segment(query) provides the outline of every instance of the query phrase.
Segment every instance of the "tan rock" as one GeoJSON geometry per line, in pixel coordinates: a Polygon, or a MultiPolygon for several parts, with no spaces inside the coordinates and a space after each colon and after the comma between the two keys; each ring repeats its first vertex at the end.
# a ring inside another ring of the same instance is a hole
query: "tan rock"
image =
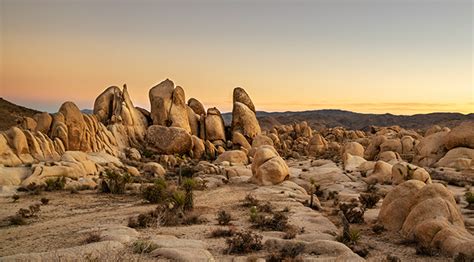
{"type": "Polygon", "coordinates": [[[44,112],[36,114],[34,117],[33,117],[37,123],[37,125],[35,131],[37,132],[41,132],[44,134],[48,134],[52,123],[53,118],[52,117],[49,113],[45,112],[44,112]]]}
{"type": "Polygon", "coordinates": [[[244,165],[248,164],[248,158],[246,153],[240,150],[233,150],[229,151],[225,151],[224,153],[220,154],[216,160],[216,163],[221,163],[225,161],[230,162],[228,163],[235,164],[244,165]]]}
{"type": "Polygon", "coordinates": [[[204,141],[196,136],[194,135],[192,136],[193,146],[192,151],[192,155],[194,159],[202,159],[205,153],[205,148],[204,141]]]}
{"type": "Polygon", "coordinates": [[[193,145],[191,135],[184,129],[176,127],[168,127],[156,125],[153,125],[148,128],[146,135],[146,140],[149,146],[154,150],[160,153],[165,154],[183,154],[187,153],[192,150],[193,145]]]}
{"type": "Polygon", "coordinates": [[[462,123],[458,126],[452,129],[444,138],[444,145],[448,150],[457,147],[465,147],[474,149],[474,121],[467,121],[462,123]]]}
{"type": "Polygon", "coordinates": [[[431,178],[428,172],[423,168],[404,162],[401,162],[394,165],[393,164],[392,171],[392,182],[397,185],[398,184],[402,183],[409,180],[417,180],[427,184],[432,183],[431,178]]]}
{"type": "Polygon", "coordinates": [[[452,149],[434,165],[437,167],[449,167],[462,170],[463,169],[469,169],[471,165],[474,161],[474,149],[462,147],[452,149]]]}
{"type": "Polygon", "coordinates": [[[194,98],[190,98],[188,101],[188,105],[194,112],[195,113],[200,116],[206,114],[206,110],[205,109],[201,102],[194,98]]]}
{"type": "Polygon", "coordinates": [[[225,133],[224,121],[223,120],[220,112],[217,108],[213,107],[215,108],[209,108],[207,112],[207,115],[205,119],[205,125],[206,139],[210,141],[220,140],[224,141],[226,140],[225,133]]]}
{"type": "Polygon", "coordinates": [[[232,142],[234,145],[235,146],[239,146],[246,149],[246,150],[250,150],[251,148],[251,146],[246,138],[239,132],[233,132],[232,137],[232,142]]]}
{"type": "Polygon", "coordinates": [[[277,152],[272,146],[265,145],[258,148],[255,154],[254,159],[252,165],[252,182],[261,185],[272,185],[280,183],[289,178],[289,170],[287,165],[277,152]]]}
{"type": "Polygon", "coordinates": [[[154,125],[170,126],[169,119],[170,121],[169,113],[171,106],[172,102],[172,98],[174,90],[174,84],[171,80],[167,79],[150,89],[149,93],[149,97],[151,106],[151,117],[154,125]]]}

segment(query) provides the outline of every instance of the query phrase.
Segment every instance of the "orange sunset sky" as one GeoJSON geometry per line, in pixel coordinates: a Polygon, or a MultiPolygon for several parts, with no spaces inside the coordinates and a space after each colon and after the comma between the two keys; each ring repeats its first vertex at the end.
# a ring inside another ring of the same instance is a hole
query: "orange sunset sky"
{"type": "Polygon", "coordinates": [[[56,112],[63,101],[74,101],[80,108],[91,109],[96,96],[109,86],[127,84],[135,105],[149,109],[148,90],[167,77],[185,89],[187,98],[195,97],[207,106],[216,106],[223,112],[230,111],[232,106],[232,88],[239,86],[245,88],[252,98],[258,110],[275,111],[323,109],[331,108],[374,113],[410,114],[433,112],[474,113],[473,56],[473,3],[469,0],[396,0],[378,1],[372,0],[262,1],[190,1],[32,0],[0,0],[1,73],[0,96],[10,101],[43,111],[56,112]]]}

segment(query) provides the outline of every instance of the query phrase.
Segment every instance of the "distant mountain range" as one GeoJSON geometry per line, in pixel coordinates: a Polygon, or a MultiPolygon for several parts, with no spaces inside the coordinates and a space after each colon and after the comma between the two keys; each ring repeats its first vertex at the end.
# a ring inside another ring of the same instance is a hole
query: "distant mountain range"
{"type": "MultiPolygon", "coordinates": [[[[269,112],[257,111],[257,117],[263,130],[267,130],[276,125],[297,123],[303,121],[307,121],[311,127],[317,130],[326,127],[333,127],[340,126],[351,129],[367,130],[369,126],[373,125],[378,126],[385,126],[398,125],[405,128],[419,129],[423,129],[436,124],[450,127],[458,125],[461,122],[470,120],[474,122],[474,113],[469,114],[453,113],[441,113],[419,114],[409,116],[403,115],[381,114],[366,114],[340,110],[310,110],[312,111],[284,112],[269,112]]],[[[14,104],[0,97],[0,130],[5,130],[12,126],[16,125],[18,119],[25,116],[32,117],[39,111],[14,104]]],[[[231,124],[232,113],[224,113],[223,116],[226,126],[231,124]]],[[[87,114],[91,114],[94,110],[85,109],[81,111],[87,114]]]]}
{"type": "MultiPolygon", "coordinates": [[[[262,128],[266,130],[271,128],[275,125],[297,123],[303,121],[307,121],[311,127],[317,130],[326,127],[332,127],[341,126],[349,129],[368,130],[369,126],[387,126],[398,125],[405,128],[419,129],[423,129],[436,124],[450,127],[458,125],[461,121],[474,120],[474,113],[469,114],[453,113],[440,113],[418,114],[409,116],[405,115],[381,114],[367,114],[341,110],[326,109],[324,110],[316,110],[292,112],[269,112],[257,111],[257,117],[262,128]]],[[[230,124],[232,115],[230,112],[223,115],[225,122],[230,124]]]]}

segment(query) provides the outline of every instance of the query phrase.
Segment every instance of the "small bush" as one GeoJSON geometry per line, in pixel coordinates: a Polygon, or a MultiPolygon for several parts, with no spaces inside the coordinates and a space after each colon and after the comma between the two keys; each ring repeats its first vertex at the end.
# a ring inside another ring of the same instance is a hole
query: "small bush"
{"type": "Polygon", "coordinates": [[[11,225],[24,225],[26,224],[26,220],[25,219],[22,215],[18,214],[15,215],[10,217],[9,220],[11,225]]]}
{"type": "Polygon", "coordinates": [[[185,214],[180,223],[182,225],[193,225],[202,224],[206,222],[207,222],[207,220],[203,218],[201,218],[199,214],[191,213],[189,214],[185,214]]]}
{"type": "Polygon", "coordinates": [[[280,250],[278,255],[274,254],[271,255],[271,256],[266,260],[270,262],[289,261],[294,262],[299,261],[303,261],[302,259],[297,256],[301,255],[303,252],[305,247],[304,244],[300,243],[289,243],[286,245],[280,250]]]}
{"type": "Polygon", "coordinates": [[[175,207],[176,208],[182,210],[184,209],[184,207],[186,200],[186,196],[185,192],[178,190],[174,192],[172,196],[172,200],[175,207]]]}
{"type": "Polygon", "coordinates": [[[262,230],[273,231],[285,231],[288,227],[288,218],[286,214],[282,212],[278,212],[270,216],[261,214],[256,214],[258,215],[251,216],[251,221],[254,225],[254,227],[262,230]]]}
{"type": "Polygon", "coordinates": [[[235,235],[236,232],[235,229],[231,228],[227,229],[216,229],[212,231],[210,237],[213,238],[231,237],[235,235]]]}
{"type": "Polygon", "coordinates": [[[121,194],[125,193],[125,187],[127,183],[131,181],[130,175],[126,174],[122,175],[116,172],[117,171],[113,171],[107,170],[109,171],[106,171],[102,181],[100,185],[100,191],[104,193],[121,194]]]}
{"type": "Polygon", "coordinates": [[[91,243],[99,242],[101,239],[101,233],[98,231],[94,231],[90,232],[84,241],[84,242],[88,244],[91,243]]]}
{"type": "Polygon", "coordinates": [[[474,209],[474,193],[470,192],[466,192],[464,196],[466,201],[467,201],[468,205],[467,207],[471,209],[474,209]]]}
{"type": "Polygon", "coordinates": [[[263,246],[261,241],[263,237],[261,235],[255,234],[249,231],[241,231],[243,232],[238,232],[232,237],[226,240],[227,247],[226,252],[229,254],[243,254],[261,250],[263,246]]]}
{"type": "Polygon", "coordinates": [[[43,198],[45,197],[41,198],[41,203],[44,205],[48,205],[48,204],[50,200],[47,198],[43,198]]]}
{"type": "Polygon", "coordinates": [[[18,194],[14,194],[12,197],[13,202],[15,202],[20,199],[20,196],[18,194]]]}
{"type": "Polygon", "coordinates": [[[297,227],[292,225],[288,225],[284,232],[285,232],[285,236],[284,234],[283,239],[293,239],[295,238],[297,234],[301,232],[301,229],[297,227]]]}
{"type": "Polygon", "coordinates": [[[378,234],[382,233],[385,229],[383,225],[379,224],[375,224],[372,228],[372,231],[377,234],[378,234]]]}
{"type": "Polygon", "coordinates": [[[261,212],[271,213],[273,212],[273,208],[271,204],[269,203],[271,202],[266,202],[263,204],[259,204],[257,207],[258,211],[261,212]]]}
{"type": "Polygon", "coordinates": [[[195,181],[191,178],[187,178],[183,180],[182,186],[185,192],[184,210],[191,210],[194,208],[193,191],[196,185],[195,181]]]}
{"type": "Polygon", "coordinates": [[[364,207],[367,208],[373,208],[377,204],[381,197],[378,194],[374,193],[361,193],[359,197],[359,200],[364,207]]]}
{"type": "Polygon", "coordinates": [[[146,186],[142,187],[141,192],[143,198],[151,203],[164,203],[169,199],[170,195],[167,189],[167,185],[165,181],[162,179],[156,179],[153,185],[146,186]]]}
{"type": "Polygon", "coordinates": [[[229,224],[232,219],[231,214],[230,214],[223,210],[219,210],[217,214],[217,220],[219,225],[229,225],[229,224]]]}
{"type": "Polygon", "coordinates": [[[353,203],[341,203],[339,204],[339,208],[343,213],[349,223],[355,223],[360,224],[364,222],[364,215],[365,211],[364,207],[359,207],[357,203],[355,202],[351,202],[353,203]]]}
{"type": "Polygon", "coordinates": [[[59,178],[50,178],[45,181],[46,186],[45,186],[44,190],[47,191],[52,191],[63,190],[65,186],[66,182],[66,178],[65,177],[61,177],[59,178]]]}
{"type": "Polygon", "coordinates": [[[259,204],[259,200],[255,198],[252,194],[247,194],[243,202],[242,206],[247,207],[251,207],[260,205],[259,204]]]}
{"type": "Polygon", "coordinates": [[[137,254],[145,254],[150,253],[154,250],[158,248],[158,246],[154,243],[152,241],[138,240],[139,241],[135,241],[132,246],[133,252],[137,254]]]}

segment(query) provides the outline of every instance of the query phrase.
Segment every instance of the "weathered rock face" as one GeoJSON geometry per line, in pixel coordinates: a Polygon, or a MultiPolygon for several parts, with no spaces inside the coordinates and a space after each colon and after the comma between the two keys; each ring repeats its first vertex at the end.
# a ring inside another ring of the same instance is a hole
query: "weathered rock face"
{"type": "Polygon", "coordinates": [[[196,136],[193,135],[192,138],[193,144],[192,153],[192,157],[195,159],[202,159],[205,153],[205,146],[204,141],[196,136]]]}
{"type": "Polygon", "coordinates": [[[194,112],[195,113],[200,116],[206,114],[206,110],[205,109],[201,102],[194,98],[190,98],[188,101],[188,105],[194,112]]]}
{"type": "Polygon", "coordinates": [[[193,110],[193,109],[188,106],[186,108],[188,116],[189,124],[191,130],[191,134],[195,136],[199,136],[200,132],[200,116],[196,114],[193,110]]]}
{"type": "Polygon", "coordinates": [[[167,79],[150,89],[149,93],[149,97],[151,106],[151,116],[154,125],[170,126],[171,124],[169,123],[170,119],[169,114],[172,102],[172,98],[174,90],[174,84],[171,80],[167,79]]]}
{"type": "Polygon", "coordinates": [[[461,170],[465,169],[469,169],[474,161],[474,149],[462,147],[459,147],[452,149],[434,165],[437,167],[449,167],[461,170]]]}
{"type": "Polygon", "coordinates": [[[324,137],[323,138],[320,134],[315,134],[310,140],[307,149],[308,154],[311,155],[316,156],[321,154],[327,150],[328,148],[328,143],[324,137]]]}
{"type": "Polygon", "coordinates": [[[48,113],[44,112],[35,115],[34,118],[37,124],[35,131],[37,132],[41,132],[44,134],[48,134],[51,127],[51,126],[53,119],[51,115],[48,113]]]}
{"type": "Polygon", "coordinates": [[[394,165],[393,164],[392,171],[392,182],[396,185],[412,179],[420,181],[429,184],[432,182],[429,173],[423,168],[404,162],[401,162],[394,165]]]}
{"type": "Polygon", "coordinates": [[[464,122],[459,125],[451,130],[444,138],[444,143],[445,147],[449,150],[456,147],[465,147],[474,149],[474,121],[470,121],[468,122],[464,122]]]}
{"type": "Polygon", "coordinates": [[[440,158],[441,159],[446,152],[446,150],[444,147],[444,143],[445,139],[443,138],[449,133],[445,131],[440,131],[423,138],[414,148],[415,156],[412,163],[422,166],[430,166],[437,162],[440,158]]]}
{"type": "Polygon", "coordinates": [[[170,127],[179,127],[184,129],[190,133],[191,129],[188,118],[187,106],[185,100],[185,95],[184,90],[180,87],[174,87],[174,84],[171,80],[167,79],[149,90],[149,94],[151,109],[151,116],[154,125],[160,125],[170,127]]]}
{"type": "Polygon", "coordinates": [[[131,146],[137,147],[141,145],[144,138],[145,132],[148,125],[148,121],[145,116],[139,110],[135,108],[130,98],[126,85],[123,86],[123,91],[114,86],[108,88],[96,98],[94,105],[94,114],[100,122],[109,127],[118,142],[120,148],[125,148],[131,146]]]}
{"type": "Polygon", "coordinates": [[[206,140],[212,141],[216,141],[219,140],[224,141],[226,140],[225,133],[225,129],[224,122],[222,116],[220,112],[217,108],[209,108],[207,112],[207,115],[205,119],[205,134],[206,140]]]}
{"type": "Polygon", "coordinates": [[[255,108],[250,98],[246,92],[241,88],[234,88],[233,99],[232,124],[232,132],[239,132],[247,138],[252,139],[257,135],[261,133],[261,129],[255,114],[255,108]]]}
{"type": "Polygon", "coordinates": [[[289,177],[289,170],[287,165],[284,160],[280,157],[278,153],[272,146],[265,145],[258,148],[255,154],[254,159],[252,165],[252,171],[253,175],[251,181],[259,185],[272,185],[281,183],[289,177]]]}
{"type": "Polygon", "coordinates": [[[192,150],[193,144],[191,135],[184,129],[176,127],[168,127],[157,125],[152,125],[147,129],[146,136],[146,140],[149,147],[153,150],[163,154],[173,155],[174,154],[183,154],[187,153],[192,150]]]}
{"type": "Polygon", "coordinates": [[[60,107],[59,111],[64,117],[64,123],[67,128],[68,141],[63,141],[67,150],[84,151],[89,151],[90,147],[85,143],[85,132],[86,126],[85,121],[82,114],[79,109],[74,103],[70,102],[66,102],[60,107]]]}
{"type": "Polygon", "coordinates": [[[384,225],[385,229],[396,231],[400,231],[405,238],[412,241],[416,241],[424,247],[438,249],[447,254],[453,256],[462,253],[470,259],[474,259],[474,237],[465,229],[463,219],[451,192],[442,185],[437,183],[431,184],[426,184],[420,181],[410,180],[399,185],[386,195],[381,208],[378,219],[384,225]]]}
{"type": "Polygon", "coordinates": [[[386,162],[382,161],[377,161],[374,166],[373,171],[366,179],[366,182],[370,184],[380,183],[380,184],[391,181],[392,167],[392,165],[386,162]]]}
{"type": "Polygon", "coordinates": [[[216,159],[216,163],[221,163],[225,161],[226,161],[233,164],[237,164],[244,165],[248,164],[248,158],[246,153],[242,151],[238,150],[230,150],[232,151],[227,151],[223,153],[216,159]]]}

